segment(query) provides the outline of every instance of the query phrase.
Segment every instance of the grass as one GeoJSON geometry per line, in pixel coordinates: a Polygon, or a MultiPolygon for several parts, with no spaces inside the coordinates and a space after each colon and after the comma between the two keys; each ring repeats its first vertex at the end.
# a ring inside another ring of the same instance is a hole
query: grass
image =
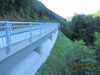
{"type": "Polygon", "coordinates": [[[41,67],[36,74],[37,75],[61,75],[61,71],[62,67],[66,60],[65,59],[68,54],[72,51],[74,47],[73,46],[73,41],[72,41],[66,37],[63,33],[59,31],[58,37],[55,44],[53,49],[52,50],[50,55],[47,60],[41,67]]]}
{"type": "Polygon", "coordinates": [[[82,67],[78,69],[76,66],[76,68],[74,67],[70,67],[69,65],[69,68],[67,63],[74,63],[72,62],[81,63],[79,62],[88,63],[96,63],[95,57],[94,55],[95,51],[90,47],[83,45],[85,44],[84,41],[80,40],[81,41],[73,41],[66,37],[63,33],[59,31],[58,37],[54,46],[54,47],[51,52],[50,55],[47,60],[40,68],[36,74],[37,75],[67,75],[65,74],[71,75],[73,72],[77,74],[74,75],[78,75],[79,74],[79,70],[81,70],[80,72],[80,74],[84,73],[82,72],[81,71],[85,71],[83,72],[87,74],[86,75],[94,74],[92,75],[94,75],[95,72],[93,70],[96,68],[90,67],[87,68],[87,65],[86,67],[82,67]]]}

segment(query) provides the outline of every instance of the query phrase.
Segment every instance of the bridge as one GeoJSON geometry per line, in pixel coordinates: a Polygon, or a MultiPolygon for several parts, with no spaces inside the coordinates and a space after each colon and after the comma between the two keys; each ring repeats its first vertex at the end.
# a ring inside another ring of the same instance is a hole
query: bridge
{"type": "Polygon", "coordinates": [[[58,31],[59,23],[47,23],[31,22],[21,22],[5,21],[0,21],[0,75],[35,75],[35,74],[42,64],[45,62],[49,55],[51,50],[52,50],[54,44],[56,40],[58,33],[58,31]]]}

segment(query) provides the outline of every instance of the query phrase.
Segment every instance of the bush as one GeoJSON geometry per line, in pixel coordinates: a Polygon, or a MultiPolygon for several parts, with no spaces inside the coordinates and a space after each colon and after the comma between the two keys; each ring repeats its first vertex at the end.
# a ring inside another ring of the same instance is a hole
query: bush
{"type": "Polygon", "coordinates": [[[72,50],[72,54],[71,52],[67,57],[66,55],[66,61],[62,69],[64,70],[62,71],[63,73],[61,74],[66,75],[97,75],[95,74],[95,70],[94,66],[85,66],[87,65],[79,66],[73,66],[68,64],[73,63],[91,63],[95,64],[96,63],[95,56],[94,58],[95,51],[92,49],[91,49],[84,45],[85,44],[82,40],[80,41],[76,41],[74,47],[73,52],[72,50]]]}
{"type": "Polygon", "coordinates": [[[60,24],[60,28],[61,32],[63,32],[65,36],[67,36],[69,38],[73,37],[71,36],[73,32],[72,29],[72,23],[65,22],[61,21],[60,24]]]}
{"type": "Polygon", "coordinates": [[[96,69],[95,69],[97,74],[100,74],[100,33],[99,32],[95,32],[95,35],[96,39],[94,43],[95,43],[94,50],[95,48],[96,53],[95,53],[97,64],[96,65],[96,69]]]}
{"type": "Polygon", "coordinates": [[[81,40],[81,39],[85,41],[87,45],[94,45],[95,38],[94,33],[94,32],[98,31],[96,32],[100,32],[100,17],[93,17],[89,15],[75,15],[72,20],[72,25],[73,23],[72,27],[73,26],[72,32],[73,30],[73,34],[71,36],[73,37],[70,39],[77,40],[81,40]]]}

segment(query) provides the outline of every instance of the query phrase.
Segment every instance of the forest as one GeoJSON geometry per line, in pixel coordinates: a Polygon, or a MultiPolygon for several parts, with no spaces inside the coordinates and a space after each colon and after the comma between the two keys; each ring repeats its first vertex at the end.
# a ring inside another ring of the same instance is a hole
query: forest
{"type": "Polygon", "coordinates": [[[100,17],[93,17],[90,15],[85,15],[81,14],[83,15],[80,14],[78,15],[73,16],[73,18],[71,22],[69,23],[61,22],[61,24],[62,24],[60,28],[63,33],[68,37],[73,40],[82,40],[86,42],[86,45],[94,45],[95,38],[94,35],[95,32],[100,32],[100,17]]]}
{"type": "MultiPolygon", "coordinates": [[[[96,14],[95,14],[91,15],[77,14],[78,15],[74,15],[71,22],[69,23],[61,22],[62,26],[61,24],[60,30],[68,37],[72,40],[73,40],[76,45],[75,47],[74,45],[74,50],[67,56],[66,57],[66,63],[92,63],[95,65],[91,66],[81,66],[75,67],[75,66],[73,67],[72,65],[72,67],[68,65],[65,65],[63,69],[63,75],[67,75],[65,74],[72,75],[99,75],[100,73],[100,17],[98,16],[97,17],[96,14]]],[[[98,14],[99,13],[100,15],[100,11],[99,11],[97,14],[98,15],[98,14]]]]}
{"type": "Polygon", "coordinates": [[[11,20],[15,21],[13,20],[18,21],[35,21],[42,20],[54,22],[55,21],[66,21],[66,20],[52,11],[47,8],[43,3],[38,0],[0,0],[0,20],[10,20],[11,22],[11,20]]]}

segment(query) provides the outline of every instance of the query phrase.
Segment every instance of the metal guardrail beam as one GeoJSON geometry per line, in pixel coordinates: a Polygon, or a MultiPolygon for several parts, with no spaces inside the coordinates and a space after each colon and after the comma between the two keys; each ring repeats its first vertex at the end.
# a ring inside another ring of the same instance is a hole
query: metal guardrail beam
{"type": "Polygon", "coordinates": [[[45,23],[31,22],[20,22],[6,21],[0,21],[0,25],[1,24],[4,26],[0,26],[0,48],[8,47],[7,48],[7,53],[9,53],[11,49],[11,45],[20,41],[27,39],[29,39],[31,43],[32,37],[35,37],[37,35],[41,37],[41,35],[45,34],[43,33],[47,34],[54,30],[55,29],[59,26],[59,23],[45,23]]]}

